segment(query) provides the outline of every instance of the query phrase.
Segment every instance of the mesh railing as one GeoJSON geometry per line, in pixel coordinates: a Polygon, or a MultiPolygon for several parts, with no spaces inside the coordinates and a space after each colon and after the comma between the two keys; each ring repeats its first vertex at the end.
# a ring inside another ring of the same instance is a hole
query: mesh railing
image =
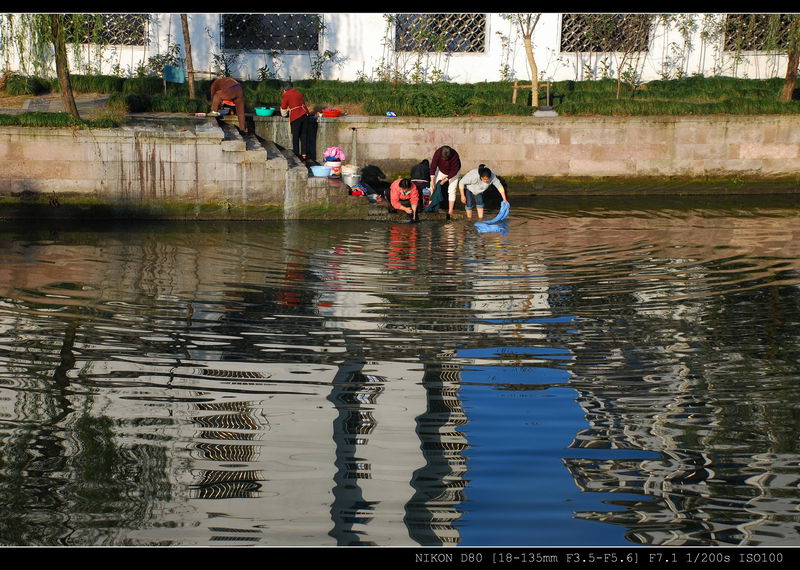
{"type": "Polygon", "coordinates": [[[727,14],[725,21],[725,31],[724,50],[733,52],[738,51],[768,51],[772,50],[783,51],[787,49],[789,42],[789,34],[791,19],[789,14],[727,14]]]}
{"type": "Polygon", "coordinates": [[[563,14],[561,29],[561,52],[643,52],[648,51],[650,34],[654,16],[649,14],[563,14]]]}
{"type": "Polygon", "coordinates": [[[234,50],[308,50],[312,51],[319,50],[319,37],[322,30],[322,20],[319,14],[223,14],[221,20],[223,49],[234,50]]]}
{"type": "Polygon", "coordinates": [[[112,45],[144,46],[148,44],[148,28],[150,20],[150,14],[82,14],[80,17],[66,14],[65,21],[66,41],[70,43],[112,45]]]}
{"type": "Polygon", "coordinates": [[[395,14],[395,51],[432,52],[486,52],[486,14],[470,13],[447,13],[443,14],[395,14]]]}

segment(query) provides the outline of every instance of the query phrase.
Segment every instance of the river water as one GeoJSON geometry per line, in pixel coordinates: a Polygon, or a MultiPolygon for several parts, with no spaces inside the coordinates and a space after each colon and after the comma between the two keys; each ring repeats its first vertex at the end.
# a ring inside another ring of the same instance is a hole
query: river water
{"type": "Polygon", "coordinates": [[[0,231],[0,544],[19,545],[797,545],[800,518],[800,208],[792,197],[763,196],[745,199],[545,198],[515,201],[506,230],[481,234],[468,223],[313,222],[112,224],[90,227],[4,223],[0,231]]]}

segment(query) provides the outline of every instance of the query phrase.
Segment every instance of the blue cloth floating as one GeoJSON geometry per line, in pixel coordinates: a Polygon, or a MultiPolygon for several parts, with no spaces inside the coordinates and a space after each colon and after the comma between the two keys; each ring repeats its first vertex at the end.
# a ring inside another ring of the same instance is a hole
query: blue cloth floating
{"type": "Polygon", "coordinates": [[[504,236],[508,234],[508,223],[503,221],[498,223],[476,222],[475,227],[478,233],[499,233],[504,236]]]}
{"type": "Polygon", "coordinates": [[[184,73],[181,67],[169,65],[165,65],[162,72],[163,79],[166,81],[176,83],[184,83],[184,73]]]}
{"type": "Polygon", "coordinates": [[[510,204],[504,201],[501,204],[500,210],[494,218],[486,222],[476,222],[475,224],[476,230],[480,233],[499,233],[505,236],[508,232],[508,226],[505,221],[509,214],[510,210],[510,204]]]}
{"type": "Polygon", "coordinates": [[[510,210],[510,203],[505,201],[501,203],[500,209],[497,215],[492,219],[484,223],[490,224],[494,224],[504,220],[508,217],[510,210]]]}

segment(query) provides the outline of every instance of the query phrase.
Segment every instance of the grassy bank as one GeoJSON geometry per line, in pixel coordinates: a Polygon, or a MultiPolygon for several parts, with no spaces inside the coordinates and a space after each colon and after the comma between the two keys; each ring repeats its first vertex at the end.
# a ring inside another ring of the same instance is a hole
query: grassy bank
{"type": "Polygon", "coordinates": [[[16,115],[10,115],[0,114],[0,126],[48,127],[51,128],[76,128],[80,129],[93,128],[111,128],[119,126],[120,121],[107,116],[102,117],[92,120],[78,119],[66,112],[53,113],[47,112],[27,112],[16,115]]]}
{"type": "MultiPolygon", "coordinates": [[[[550,88],[552,106],[561,115],[606,115],[631,116],[654,115],[765,114],[800,113],[800,99],[785,104],[776,101],[784,80],[776,78],[766,80],[694,76],[689,78],[647,82],[635,89],[623,84],[621,98],[616,98],[617,84],[613,79],[590,81],[561,81],[553,83],[550,88]]],[[[516,104],[511,104],[512,84],[508,82],[414,84],[364,81],[301,80],[294,82],[312,107],[336,106],[346,111],[383,116],[388,110],[404,116],[443,117],[460,116],[527,115],[531,113],[530,94],[522,91],[516,104]]],[[[131,112],[200,112],[209,109],[209,80],[196,81],[197,100],[188,99],[188,85],[168,83],[166,95],[162,80],[156,77],[124,78],[113,76],[90,76],[74,75],[71,82],[77,93],[112,93],[112,101],[124,103],[131,112]]],[[[39,94],[57,92],[56,80],[14,75],[7,78],[1,95],[39,94]]],[[[248,109],[259,105],[277,105],[280,100],[280,86],[277,80],[243,81],[248,109]]],[[[545,88],[542,84],[540,104],[544,104],[545,88]]]]}

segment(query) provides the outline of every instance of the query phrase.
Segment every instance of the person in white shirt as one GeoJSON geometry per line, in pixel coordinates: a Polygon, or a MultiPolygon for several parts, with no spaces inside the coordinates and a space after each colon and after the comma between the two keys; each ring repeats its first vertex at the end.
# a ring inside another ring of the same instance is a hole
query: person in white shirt
{"type": "Polygon", "coordinates": [[[470,171],[458,180],[458,187],[460,194],[461,201],[465,206],[466,215],[467,219],[472,219],[473,204],[477,210],[478,220],[483,220],[484,206],[483,193],[489,186],[494,185],[498,190],[504,203],[508,201],[505,190],[502,184],[494,173],[486,166],[486,165],[482,164],[477,168],[470,171]]]}

